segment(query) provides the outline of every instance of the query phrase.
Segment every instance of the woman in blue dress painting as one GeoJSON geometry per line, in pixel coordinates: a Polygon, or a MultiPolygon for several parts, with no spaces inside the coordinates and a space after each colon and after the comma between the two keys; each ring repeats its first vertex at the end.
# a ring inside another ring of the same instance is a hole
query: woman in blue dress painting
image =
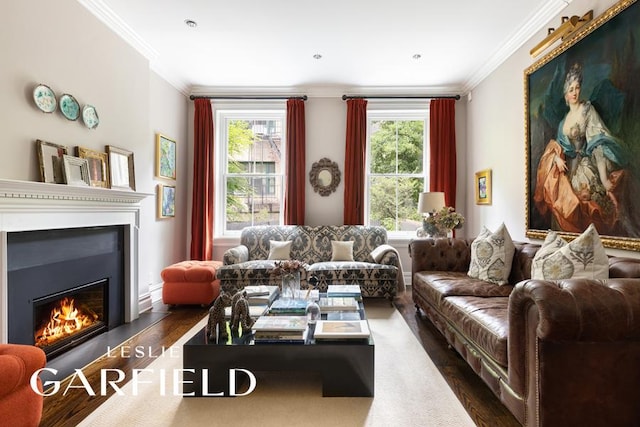
{"type": "Polygon", "coordinates": [[[544,215],[551,215],[551,229],[580,233],[593,222],[600,234],[615,235],[633,235],[637,234],[621,202],[625,195],[625,166],[629,157],[617,139],[612,135],[594,106],[588,101],[581,100],[582,70],[579,64],[574,64],[567,72],[563,87],[564,99],[569,110],[559,124],[557,131],[557,139],[550,140],[541,158],[538,166],[534,199],[537,209],[544,215]]]}

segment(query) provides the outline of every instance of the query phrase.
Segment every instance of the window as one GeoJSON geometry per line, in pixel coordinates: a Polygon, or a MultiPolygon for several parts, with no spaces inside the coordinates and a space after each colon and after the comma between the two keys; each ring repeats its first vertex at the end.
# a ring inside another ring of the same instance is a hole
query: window
{"type": "Polygon", "coordinates": [[[367,155],[367,184],[366,217],[369,225],[383,225],[390,234],[399,234],[414,233],[417,228],[421,226],[421,217],[417,210],[419,194],[424,191],[427,186],[426,170],[428,150],[427,126],[428,128],[428,110],[368,110],[367,155]]]}
{"type": "Polygon", "coordinates": [[[284,189],[284,145],[285,113],[284,106],[280,105],[280,110],[251,110],[233,109],[216,111],[216,126],[217,132],[216,143],[216,174],[219,184],[215,186],[222,189],[217,196],[216,211],[216,229],[221,231],[223,235],[238,234],[244,227],[252,225],[279,225],[283,223],[284,189]]]}

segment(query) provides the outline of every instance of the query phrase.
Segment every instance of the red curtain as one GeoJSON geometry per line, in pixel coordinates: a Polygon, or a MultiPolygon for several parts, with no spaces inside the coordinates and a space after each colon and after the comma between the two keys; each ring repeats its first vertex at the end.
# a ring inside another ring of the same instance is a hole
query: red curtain
{"type": "Polygon", "coordinates": [[[212,260],[214,205],[214,129],[211,102],[207,99],[195,99],[194,129],[194,152],[191,238],[190,259],[195,260],[212,260]]]}
{"type": "Polygon", "coordinates": [[[366,146],[366,114],[367,100],[363,99],[349,99],[347,105],[346,144],[344,174],[344,225],[358,225],[364,223],[364,206],[366,146]]]}
{"type": "Polygon", "coordinates": [[[430,102],[430,191],[439,191],[445,193],[445,202],[447,206],[455,207],[456,195],[456,179],[457,169],[455,127],[455,99],[435,99],[430,102]]]}
{"type": "Polygon", "coordinates": [[[304,101],[300,99],[288,99],[287,105],[286,166],[286,176],[284,208],[284,222],[288,225],[304,225],[305,217],[305,190],[306,182],[305,175],[306,161],[305,154],[306,150],[305,127],[305,110],[304,101]]]}

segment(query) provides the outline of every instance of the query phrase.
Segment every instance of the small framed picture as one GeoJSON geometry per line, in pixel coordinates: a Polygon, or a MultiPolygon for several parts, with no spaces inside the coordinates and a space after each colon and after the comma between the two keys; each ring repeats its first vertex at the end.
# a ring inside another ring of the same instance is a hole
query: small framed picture
{"type": "Polygon", "coordinates": [[[68,185],[79,186],[90,186],[89,165],[88,160],[64,154],[63,157],[63,167],[65,183],[68,185]]]}
{"type": "Polygon", "coordinates": [[[64,183],[63,166],[63,155],[69,154],[66,146],[56,144],[40,140],[36,140],[41,182],[50,183],[64,183]]]}
{"type": "Polygon", "coordinates": [[[487,169],[475,173],[475,194],[476,204],[481,205],[488,205],[492,203],[492,188],[491,173],[491,169],[487,169]]]}
{"type": "Polygon", "coordinates": [[[112,189],[135,190],[135,178],[134,157],[133,152],[110,145],[105,146],[108,159],[108,165],[110,185],[112,189]]]}
{"type": "Polygon", "coordinates": [[[158,184],[157,188],[158,196],[157,195],[158,200],[157,204],[158,218],[170,218],[175,217],[175,186],[171,186],[162,184],[158,184]]]}
{"type": "Polygon", "coordinates": [[[160,178],[175,180],[176,178],[176,142],[173,140],[159,133],[156,136],[156,176],[160,178]]]}
{"type": "Polygon", "coordinates": [[[76,155],[80,158],[86,159],[88,163],[89,167],[90,182],[92,186],[105,188],[109,188],[108,161],[107,153],[94,151],[83,147],[76,147],[76,155]]]}

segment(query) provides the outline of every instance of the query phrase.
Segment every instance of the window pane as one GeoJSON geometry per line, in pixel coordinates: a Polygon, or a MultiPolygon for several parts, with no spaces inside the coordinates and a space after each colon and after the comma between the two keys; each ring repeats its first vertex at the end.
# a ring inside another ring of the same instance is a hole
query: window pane
{"type": "Polygon", "coordinates": [[[424,186],[424,178],[382,177],[372,177],[369,182],[370,196],[370,202],[369,223],[372,225],[382,225],[389,231],[415,231],[421,224],[421,218],[417,211],[418,197],[424,186]]]}
{"type": "Polygon", "coordinates": [[[225,230],[238,230],[251,225],[278,225],[280,221],[280,211],[282,192],[281,177],[257,176],[259,177],[227,177],[226,218],[225,230]]]}
{"type": "Polygon", "coordinates": [[[422,173],[423,167],[424,125],[424,120],[373,120],[371,124],[370,142],[371,146],[371,164],[370,169],[372,174],[409,174],[422,173]]]}
{"type": "Polygon", "coordinates": [[[248,172],[253,173],[278,173],[281,169],[281,148],[282,139],[281,135],[282,125],[281,120],[229,120],[227,124],[228,146],[228,155],[227,172],[232,173],[248,172]]]}

